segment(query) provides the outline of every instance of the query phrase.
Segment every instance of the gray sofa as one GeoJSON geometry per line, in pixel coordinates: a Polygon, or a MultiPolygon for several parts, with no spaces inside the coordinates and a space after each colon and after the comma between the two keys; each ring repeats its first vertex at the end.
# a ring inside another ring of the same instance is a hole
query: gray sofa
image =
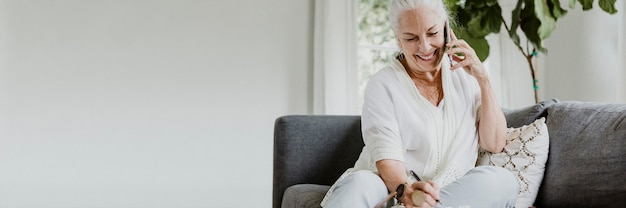
{"type": "MultiPolygon", "coordinates": [[[[504,111],[509,127],[518,127],[528,124],[541,117],[546,117],[550,140],[550,149],[544,177],[535,203],[536,207],[626,207],[626,104],[611,104],[580,102],[560,102],[554,98],[529,107],[504,111]]],[[[303,115],[279,117],[275,122],[274,142],[273,207],[318,207],[326,191],[347,168],[352,167],[364,145],[362,141],[359,116],[326,116],[303,115]]]]}

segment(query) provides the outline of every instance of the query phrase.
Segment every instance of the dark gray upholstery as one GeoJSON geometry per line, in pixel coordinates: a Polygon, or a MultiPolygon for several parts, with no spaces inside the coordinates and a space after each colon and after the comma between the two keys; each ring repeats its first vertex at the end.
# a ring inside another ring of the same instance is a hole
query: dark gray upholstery
{"type": "MultiPolygon", "coordinates": [[[[626,153],[624,143],[626,135],[626,104],[608,104],[573,102],[560,102],[553,98],[529,107],[504,111],[509,127],[518,127],[532,123],[535,119],[547,116],[547,124],[550,136],[550,150],[544,178],[536,202],[537,207],[626,207],[626,153]]],[[[329,186],[348,168],[353,166],[364,145],[362,141],[359,116],[287,116],[276,119],[275,126],[273,207],[318,207],[329,186]]]]}
{"type": "Polygon", "coordinates": [[[327,191],[329,190],[330,186],[323,185],[309,184],[300,184],[291,186],[285,191],[284,195],[284,199],[281,207],[300,207],[317,208],[321,207],[320,204],[327,191]]]}
{"type": "Polygon", "coordinates": [[[285,190],[290,186],[297,184],[309,184],[332,185],[343,172],[354,165],[364,145],[361,134],[360,116],[287,116],[278,118],[275,122],[274,139],[273,207],[280,207],[285,190]]]}
{"type": "Polygon", "coordinates": [[[535,105],[528,106],[528,107],[517,109],[503,109],[507,122],[507,126],[510,127],[517,128],[522,126],[527,125],[533,122],[537,119],[543,117],[547,117],[548,113],[548,108],[553,105],[559,102],[557,99],[551,99],[545,100],[540,102],[535,105]]]}
{"type": "Polygon", "coordinates": [[[543,181],[535,204],[539,207],[626,207],[626,156],[625,152],[626,130],[626,104],[608,104],[573,102],[562,102],[550,107],[547,122],[550,140],[550,152],[543,181]]]}

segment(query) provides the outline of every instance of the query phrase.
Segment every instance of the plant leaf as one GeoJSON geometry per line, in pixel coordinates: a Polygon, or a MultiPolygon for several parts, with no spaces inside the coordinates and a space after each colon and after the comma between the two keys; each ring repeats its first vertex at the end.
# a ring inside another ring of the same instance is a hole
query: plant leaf
{"type": "Polygon", "coordinates": [[[502,12],[500,5],[496,3],[495,5],[490,6],[485,15],[483,18],[483,26],[488,27],[489,31],[495,33],[499,33],[501,29],[501,24],[502,24],[501,20],[502,12]]]}
{"type": "Polygon", "coordinates": [[[562,8],[561,8],[559,0],[551,0],[547,2],[547,3],[550,9],[552,16],[556,19],[558,19],[566,15],[568,11],[562,8]]]}
{"type": "MultiPolygon", "coordinates": [[[[534,47],[540,51],[545,53],[547,50],[543,46],[542,39],[539,32],[541,27],[542,23],[538,18],[535,13],[536,9],[535,8],[536,4],[532,4],[533,0],[525,0],[527,1],[521,11],[520,16],[520,27],[524,33],[528,41],[531,42],[534,47]]],[[[534,0],[537,1],[542,1],[540,0],[534,0]]],[[[530,53],[530,51],[527,52],[530,53]]]]}
{"type": "Polygon", "coordinates": [[[546,53],[547,49],[544,48],[542,39],[540,39],[538,33],[537,33],[539,26],[540,28],[541,22],[536,18],[530,18],[525,21],[525,24],[522,24],[521,27],[528,40],[533,46],[534,47],[541,52],[546,53]]]}
{"type": "Polygon", "coordinates": [[[569,8],[574,9],[575,7],[576,0],[569,0],[569,8]]]}
{"type": "Polygon", "coordinates": [[[453,26],[456,36],[460,39],[462,39],[468,43],[474,50],[481,61],[482,63],[488,57],[490,49],[490,47],[485,37],[476,38],[469,35],[467,29],[468,28],[460,27],[455,27],[453,26]]]}
{"type": "MultiPolygon", "coordinates": [[[[459,5],[459,0],[444,0],[444,3],[447,9],[452,12],[455,11],[458,9],[459,5]]],[[[452,13],[451,16],[456,16],[454,15],[456,14],[452,13]]]]}
{"type": "Polygon", "coordinates": [[[487,35],[491,33],[500,33],[502,23],[501,19],[502,13],[500,5],[496,3],[491,6],[477,7],[466,7],[464,11],[459,11],[458,15],[460,23],[465,26],[467,31],[468,35],[474,38],[483,38],[487,35]]]}
{"type": "Polygon", "coordinates": [[[483,37],[483,38],[464,37],[464,39],[474,50],[479,58],[481,62],[484,62],[488,56],[489,55],[490,47],[487,40],[483,37]]]}
{"type": "Polygon", "coordinates": [[[480,8],[486,6],[485,1],[480,0],[482,1],[466,1],[465,3],[465,7],[476,8],[480,8]]]}
{"type": "Polygon", "coordinates": [[[617,11],[614,5],[616,1],[617,0],[599,0],[599,2],[598,3],[601,9],[610,14],[614,14],[618,12],[617,11]]]}
{"type": "Polygon", "coordinates": [[[552,31],[556,28],[556,19],[552,17],[551,12],[550,14],[550,9],[546,1],[542,0],[534,0],[535,6],[535,14],[538,19],[540,22],[540,26],[537,31],[539,36],[540,40],[544,40],[550,36],[552,31]]]}
{"type": "Polygon", "coordinates": [[[491,32],[498,33],[500,33],[500,28],[502,25],[502,8],[500,8],[500,3],[499,5],[496,1],[496,4],[492,5],[487,12],[486,16],[488,24],[491,29],[491,32]]]}
{"type": "Polygon", "coordinates": [[[520,12],[524,1],[520,0],[519,0],[515,8],[512,12],[511,21],[511,26],[508,32],[510,37],[517,46],[521,45],[520,44],[520,38],[518,34],[517,35],[517,30],[519,26],[520,18],[520,12]]]}
{"type": "Polygon", "coordinates": [[[489,6],[497,5],[498,3],[498,1],[496,0],[486,0],[486,5],[489,6]]]}
{"type": "Polygon", "coordinates": [[[483,37],[487,35],[491,32],[491,28],[490,28],[486,25],[483,24],[483,20],[487,12],[484,8],[480,10],[474,10],[470,20],[468,21],[466,25],[467,29],[467,35],[475,38],[479,38],[483,37]]]}
{"type": "Polygon", "coordinates": [[[586,11],[592,9],[593,5],[593,0],[578,0],[579,3],[583,6],[583,10],[586,11]]]}

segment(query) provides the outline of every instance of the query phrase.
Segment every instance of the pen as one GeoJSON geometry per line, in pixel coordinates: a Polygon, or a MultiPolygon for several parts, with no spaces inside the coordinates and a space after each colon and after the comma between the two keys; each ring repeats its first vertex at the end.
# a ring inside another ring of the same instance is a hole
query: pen
{"type": "MultiPolygon", "coordinates": [[[[423,191],[419,190],[415,190],[411,195],[411,198],[414,204],[416,204],[420,205],[424,203],[425,199],[425,195],[423,191]]],[[[421,180],[413,170],[410,170],[409,172],[413,178],[414,178],[418,181],[422,181],[421,180]]]]}
{"type": "MultiPolygon", "coordinates": [[[[413,192],[415,194],[412,194],[412,199],[415,203],[422,204],[418,202],[424,202],[424,193],[418,190],[419,191],[413,192]],[[421,195],[417,193],[421,192],[421,195]]],[[[412,170],[409,171],[409,172],[413,178],[414,177],[417,181],[421,181],[421,180],[417,174],[412,170]]],[[[441,203],[440,200],[436,200],[436,202],[441,203]]]]}
{"type": "Polygon", "coordinates": [[[418,181],[422,181],[421,180],[416,173],[412,170],[410,170],[410,174],[418,181]]]}

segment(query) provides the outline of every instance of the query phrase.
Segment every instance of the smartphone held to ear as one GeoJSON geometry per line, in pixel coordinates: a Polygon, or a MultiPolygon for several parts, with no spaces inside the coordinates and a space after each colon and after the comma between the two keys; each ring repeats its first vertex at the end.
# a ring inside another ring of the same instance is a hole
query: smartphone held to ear
{"type": "Polygon", "coordinates": [[[444,47],[446,47],[446,51],[448,49],[445,45],[446,45],[450,42],[451,42],[450,26],[449,21],[446,21],[445,24],[444,29],[443,33],[444,31],[444,47]]]}
{"type": "MultiPolygon", "coordinates": [[[[446,52],[451,49],[451,47],[447,47],[447,44],[451,42],[451,32],[449,20],[445,22],[444,31],[444,46],[445,50],[444,51],[446,52]]],[[[452,66],[452,55],[447,56],[449,57],[450,62],[450,66],[452,66]]]]}

